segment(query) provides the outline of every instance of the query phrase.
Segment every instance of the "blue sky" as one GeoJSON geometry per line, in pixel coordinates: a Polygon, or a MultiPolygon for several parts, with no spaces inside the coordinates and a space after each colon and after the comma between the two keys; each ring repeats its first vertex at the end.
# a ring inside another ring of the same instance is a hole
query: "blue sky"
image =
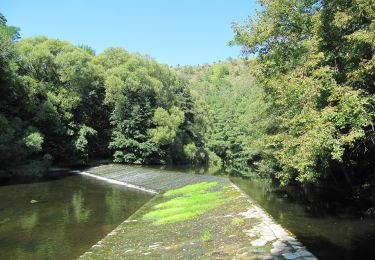
{"type": "Polygon", "coordinates": [[[191,65],[209,63],[240,55],[240,47],[229,47],[228,42],[233,36],[231,25],[232,20],[242,23],[250,16],[254,16],[257,5],[254,0],[132,0],[62,0],[58,1],[46,0],[1,0],[0,10],[8,20],[8,24],[20,27],[22,37],[41,35],[66,40],[74,44],[86,44],[92,47],[99,53],[108,47],[115,46],[122,47],[132,52],[137,52],[150,55],[162,63],[173,65],[191,65]]]}

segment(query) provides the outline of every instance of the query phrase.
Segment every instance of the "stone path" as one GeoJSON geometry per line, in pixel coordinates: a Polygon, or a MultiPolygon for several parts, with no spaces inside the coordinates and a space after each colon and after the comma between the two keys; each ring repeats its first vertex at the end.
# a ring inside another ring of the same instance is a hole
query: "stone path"
{"type": "Polygon", "coordinates": [[[108,181],[153,193],[162,193],[168,190],[182,187],[191,184],[203,182],[217,182],[220,191],[225,199],[224,203],[191,220],[156,226],[142,217],[165,200],[162,195],[158,195],[94,246],[79,258],[86,259],[220,259],[298,259],[313,260],[317,258],[302,245],[292,234],[276,223],[271,217],[236,186],[227,179],[213,176],[187,174],[178,172],[171,172],[142,167],[115,165],[106,165],[85,170],[86,175],[103,179],[108,181]],[[211,238],[207,241],[202,239],[202,232],[209,232],[211,238]]]}

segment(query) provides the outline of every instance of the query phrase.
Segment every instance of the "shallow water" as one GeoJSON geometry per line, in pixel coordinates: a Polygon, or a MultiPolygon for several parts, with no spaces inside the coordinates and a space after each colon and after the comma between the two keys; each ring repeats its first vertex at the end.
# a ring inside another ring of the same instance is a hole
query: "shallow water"
{"type": "Polygon", "coordinates": [[[87,177],[77,175],[63,177],[59,179],[51,180],[29,184],[13,184],[0,187],[0,259],[75,259],[83,253],[143,205],[152,197],[148,194],[143,193],[117,185],[110,184],[87,177]],[[29,203],[35,199],[38,203],[29,203]]]}

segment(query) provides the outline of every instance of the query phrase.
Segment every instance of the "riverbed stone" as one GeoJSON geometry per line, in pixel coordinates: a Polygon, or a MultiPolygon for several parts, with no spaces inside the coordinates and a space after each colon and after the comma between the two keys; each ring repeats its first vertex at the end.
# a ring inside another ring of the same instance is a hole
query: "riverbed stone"
{"type": "Polygon", "coordinates": [[[266,240],[264,241],[268,242],[272,241],[276,239],[276,237],[271,235],[264,235],[266,236],[262,236],[261,239],[266,240]]]}
{"type": "Polygon", "coordinates": [[[302,259],[307,260],[318,260],[316,257],[312,256],[310,257],[305,257],[302,259]]]}
{"type": "Polygon", "coordinates": [[[254,210],[254,209],[250,209],[244,212],[239,213],[238,215],[243,216],[245,218],[254,218],[258,217],[258,215],[257,211],[254,210]]]}
{"type": "Polygon", "coordinates": [[[299,255],[292,253],[285,253],[281,255],[285,258],[285,259],[290,260],[296,259],[300,257],[299,255]]]}
{"type": "Polygon", "coordinates": [[[271,224],[270,226],[272,229],[272,230],[276,236],[280,238],[284,237],[288,235],[286,231],[279,225],[275,224],[271,224]]]}
{"type": "Polygon", "coordinates": [[[270,252],[271,252],[272,255],[280,255],[284,253],[287,253],[289,250],[286,248],[272,248],[270,252]]]}
{"type": "Polygon", "coordinates": [[[302,246],[300,246],[292,245],[292,248],[297,251],[299,250],[306,249],[302,246]]]}
{"type": "Polygon", "coordinates": [[[281,241],[277,241],[272,244],[274,246],[272,247],[279,248],[284,248],[289,246],[285,243],[281,241]]]}
{"type": "Polygon", "coordinates": [[[309,257],[313,256],[312,253],[306,250],[299,250],[295,253],[302,257],[309,257]]]}
{"type": "Polygon", "coordinates": [[[262,239],[258,239],[251,242],[252,247],[253,246],[258,247],[265,246],[267,242],[268,241],[266,241],[262,239]]]}
{"type": "Polygon", "coordinates": [[[293,238],[294,239],[288,240],[288,244],[289,243],[293,246],[302,246],[302,244],[298,241],[293,238]]]}

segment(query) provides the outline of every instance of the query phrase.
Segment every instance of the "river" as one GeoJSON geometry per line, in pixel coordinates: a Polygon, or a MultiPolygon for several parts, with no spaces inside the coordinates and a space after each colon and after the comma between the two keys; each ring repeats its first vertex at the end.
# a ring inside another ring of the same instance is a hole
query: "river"
{"type": "MultiPolygon", "coordinates": [[[[0,241],[1,259],[71,259],[75,258],[83,253],[149,200],[151,195],[128,189],[122,186],[110,184],[88,177],[77,175],[65,175],[61,178],[29,184],[16,184],[0,186],[0,241]],[[35,199],[38,203],[30,203],[35,199]]],[[[333,201],[327,197],[317,196],[307,199],[302,195],[297,193],[293,194],[293,190],[288,193],[281,190],[269,180],[254,177],[246,179],[235,177],[229,178],[271,215],[280,224],[289,230],[315,255],[320,259],[375,259],[374,249],[375,241],[375,218],[367,217],[352,210],[351,206],[341,202],[333,201]]],[[[183,172],[207,174],[207,171],[201,168],[177,168],[153,167],[162,171],[183,172]]],[[[215,175],[224,175],[224,172],[216,171],[215,175]]]]}
{"type": "Polygon", "coordinates": [[[297,239],[303,243],[315,256],[322,260],[340,259],[344,260],[357,259],[375,259],[375,253],[374,249],[375,241],[375,218],[366,217],[353,210],[352,205],[347,205],[343,202],[330,201],[322,196],[315,194],[315,198],[307,201],[306,196],[297,192],[283,192],[274,184],[269,180],[258,178],[245,179],[239,178],[231,178],[232,182],[238,186],[269,213],[281,225],[296,235],[297,239]],[[337,210],[340,206],[341,210],[337,210]]]}
{"type": "Polygon", "coordinates": [[[126,188],[122,186],[110,184],[87,177],[76,175],[64,175],[60,178],[27,184],[15,184],[0,186],[0,259],[74,259],[81,255],[150,199],[150,195],[126,188]],[[31,203],[32,199],[38,202],[31,203]]]}

